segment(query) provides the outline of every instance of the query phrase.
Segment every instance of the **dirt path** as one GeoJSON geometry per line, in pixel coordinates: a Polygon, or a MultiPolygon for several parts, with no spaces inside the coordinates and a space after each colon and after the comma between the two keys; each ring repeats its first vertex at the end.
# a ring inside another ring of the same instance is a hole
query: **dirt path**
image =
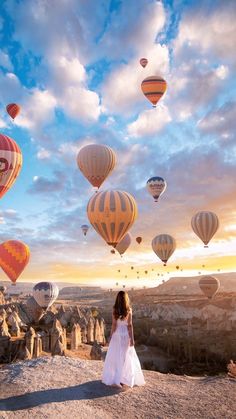
{"type": "Polygon", "coordinates": [[[22,362],[0,369],[0,419],[20,418],[29,419],[35,418],[40,419],[81,419],[88,419],[93,418],[98,419],[119,418],[134,419],[172,418],[227,419],[235,419],[236,393],[236,380],[225,377],[206,377],[198,378],[178,376],[145,371],[146,386],[123,391],[103,385],[100,380],[102,369],[102,361],[90,361],[59,357],[41,358],[30,361],[22,362]]]}

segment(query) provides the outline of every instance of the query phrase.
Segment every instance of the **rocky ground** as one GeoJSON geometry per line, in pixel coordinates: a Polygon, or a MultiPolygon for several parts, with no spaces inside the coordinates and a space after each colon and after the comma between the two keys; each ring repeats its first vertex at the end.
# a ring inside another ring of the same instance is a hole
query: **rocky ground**
{"type": "Polygon", "coordinates": [[[102,361],[93,361],[64,357],[54,357],[41,358],[0,367],[0,419],[22,418],[27,419],[32,418],[43,419],[66,418],[81,419],[86,418],[105,419],[126,417],[128,419],[139,418],[176,418],[199,418],[203,419],[214,418],[232,419],[236,417],[236,380],[227,376],[209,377],[195,377],[179,376],[148,371],[144,372],[146,383],[145,387],[137,387],[130,389],[121,390],[106,386],[101,383],[102,361]]]}

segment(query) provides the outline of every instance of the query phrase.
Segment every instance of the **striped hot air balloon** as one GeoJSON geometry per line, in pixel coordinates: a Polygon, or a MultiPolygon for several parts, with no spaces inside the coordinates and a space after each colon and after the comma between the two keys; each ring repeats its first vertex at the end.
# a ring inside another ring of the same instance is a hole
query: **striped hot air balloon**
{"type": "Polygon", "coordinates": [[[152,248],[153,250],[160,259],[164,262],[164,266],[166,266],[166,264],[171,255],[172,255],[176,248],[176,243],[175,239],[171,236],[167,234],[161,234],[157,236],[152,240],[152,248]]]}
{"type": "Polygon", "coordinates": [[[140,62],[140,65],[144,68],[147,66],[148,62],[147,58],[141,58],[139,62],[140,62]]]}
{"type": "Polygon", "coordinates": [[[156,107],[157,102],[159,101],[165,92],[167,88],[167,84],[165,80],[162,77],[158,76],[151,76],[144,79],[141,84],[141,88],[143,93],[148,100],[152,103],[153,107],[156,107]]]}
{"type": "Polygon", "coordinates": [[[59,293],[59,292],[58,288],[56,284],[51,282],[38,282],[33,288],[33,296],[38,305],[42,308],[46,310],[50,307],[57,298],[59,293]]]}
{"type": "Polygon", "coordinates": [[[20,149],[16,142],[12,139],[6,135],[0,134],[0,198],[2,198],[7,191],[11,188],[20,172],[22,165],[22,154],[20,149]]]}
{"type": "Polygon", "coordinates": [[[77,163],[79,168],[83,174],[93,186],[99,188],[104,181],[114,168],[116,161],[116,156],[113,150],[109,147],[105,145],[94,144],[90,144],[83,147],[79,152],[77,158],[77,163]]]}
{"type": "Polygon", "coordinates": [[[216,294],[220,286],[220,281],[216,278],[212,276],[203,276],[199,281],[199,286],[202,292],[210,299],[216,294]]]}
{"type": "Polygon", "coordinates": [[[156,176],[154,177],[149,178],[146,184],[147,189],[148,191],[153,197],[155,201],[156,202],[157,202],[159,197],[165,190],[167,186],[167,184],[165,180],[162,177],[156,176]]]}
{"type": "Polygon", "coordinates": [[[10,115],[13,120],[14,120],[17,115],[19,114],[21,109],[19,105],[14,103],[13,103],[6,105],[6,110],[9,115],[10,115]]]}
{"type": "Polygon", "coordinates": [[[123,255],[130,245],[131,243],[131,234],[128,232],[117,245],[116,248],[116,250],[120,253],[118,254],[123,255]]]}
{"type": "Polygon", "coordinates": [[[191,224],[192,228],[195,233],[203,242],[205,246],[203,247],[208,247],[208,244],[211,239],[214,235],[218,229],[219,225],[219,221],[217,215],[214,213],[210,211],[201,211],[197,213],[192,217],[191,224]]]}
{"type": "Polygon", "coordinates": [[[116,190],[108,190],[103,192],[99,192],[93,195],[90,199],[87,206],[87,214],[90,222],[99,235],[100,234],[107,243],[115,247],[121,240],[131,227],[137,217],[137,206],[134,198],[127,192],[116,190]]]}
{"type": "Polygon", "coordinates": [[[20,241],[10,240],[0,244],[0,265],[3,270],[7,275],[14,285],[17,279],[25,268],[29,261],[30,255],[30,250],[27,245],[20,241]]]}

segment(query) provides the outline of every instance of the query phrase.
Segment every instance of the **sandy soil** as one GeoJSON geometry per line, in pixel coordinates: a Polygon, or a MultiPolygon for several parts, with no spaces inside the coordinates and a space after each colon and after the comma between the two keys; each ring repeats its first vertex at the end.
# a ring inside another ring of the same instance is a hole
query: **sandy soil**
{"type": "Polygon", "coordinates": [[[27,419],[31,418],[44,419],[49,418],[88,419],[93,418],[98,419],[119,418],[136,419],[145,418],[149,419],[156,418],[186,418],[190,419],[195,418],[205,419],[210,418],[217,418],[232,419],[236,417],[235,409],[236,403],[236,379],[225,376],[219,377],[193,377],[166,375],[150,371],[144,371],[146,382],[145,387],[136,387],[132,389],[121,390],[106,386],[101,383],[102,361],[93,361],[83,360],[66,357],[53,357],[49,358],[40,358],[6,366],[0,369],[0,419],[22,418],[27,419]]]}

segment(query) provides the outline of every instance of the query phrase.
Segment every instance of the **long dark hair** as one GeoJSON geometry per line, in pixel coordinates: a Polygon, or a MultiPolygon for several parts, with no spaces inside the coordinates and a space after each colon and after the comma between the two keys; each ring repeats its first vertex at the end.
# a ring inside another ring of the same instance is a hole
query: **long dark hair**
{"type": "Polygon", "coordinates": [[[128,293],[124,291],[119,291],[116,297],[115,303],[113,307],[113,312],[115,319],[121,318],[122,319],[126,318],[130,310],[130,303],[128,293]]]}

